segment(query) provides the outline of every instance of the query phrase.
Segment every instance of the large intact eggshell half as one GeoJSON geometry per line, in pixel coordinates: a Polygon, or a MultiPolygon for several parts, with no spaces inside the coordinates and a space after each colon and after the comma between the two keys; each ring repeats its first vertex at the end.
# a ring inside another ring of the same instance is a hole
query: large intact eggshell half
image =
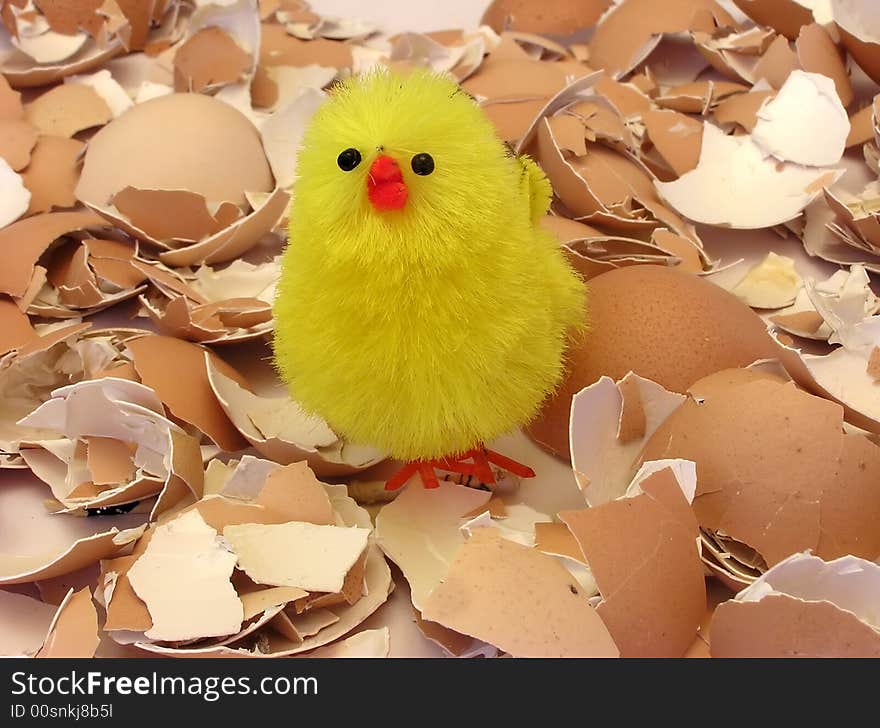
{"type": "Polygon", "coordinates": [[[660,385],[670,391],[682,393],[695,381],[713,372],[779,356],[777,347],[767,333],[765,324],[750,308],[722,289],[691,274],[659,266],[630,266],[605,273],[590,280],[589,332],[572,344],[567,354],[568,371],[560,387],[545,403],[541,413],[528,429],[531,438],[552,452],[567,458],[569,453],[569,418],[572,396],[605,376],[618,381],[631,371],[660,385]]]}
{"type": "Polygon", "coordinates": [[[114,195],[129,186],[141,189],[184,190],[202,195],[209,202],[246,205],[245,193],[271,192],[274,182],[257,130],[245,116],[227,104],[202,94],[170,94],[138,104],[105,126],[90,141],[76,195],[84,203],[98,209],[108,206],[114,195]]]}

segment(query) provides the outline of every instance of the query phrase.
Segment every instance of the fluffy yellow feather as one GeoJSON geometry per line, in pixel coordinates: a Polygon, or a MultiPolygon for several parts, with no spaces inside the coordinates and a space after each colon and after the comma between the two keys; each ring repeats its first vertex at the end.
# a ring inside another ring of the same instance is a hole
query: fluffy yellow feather
{"type": "Polygon", "coordinates": [[[405,461],[461,454],[530,420],[561,378],[566,335],[584,322],[585,285],[567,264],[554,238],[537,224],[550,203],[551,185],[531,159],[511,155],[480,108],[450,80],[421,70],[405,76],[379,71],[336,84],[309,124],[298,159],[287,246],[274,307],[276,365],[293,398],[350,440],[376,446],[405,461]],[[430,154],[431,167],[412,158],[430,154]]]}

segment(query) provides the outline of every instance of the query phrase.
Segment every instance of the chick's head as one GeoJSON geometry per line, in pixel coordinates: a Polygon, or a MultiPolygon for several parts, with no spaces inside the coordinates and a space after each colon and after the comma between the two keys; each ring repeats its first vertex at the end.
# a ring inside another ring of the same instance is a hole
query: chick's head
{"type": "Polygon", "coordinates": [[[306,131],[298,160],[291,215],[291,244],[323,245],[322,257],[327,263],[338,262],[383,266],[387,270],[406,270],[413,266],[443,269],[449,262],[486,253],[506,225],[518,223],[510,216],[528,216],[528,210],[510,204],[511,194],[522,172],[482,111],[451,79],[418,69],[406,75],[382,70],[350,78],[332,87],[328,101],[319,108],[306,131]],[[304,221],[320,234],[297,241],[297,224],[304,221]]]}

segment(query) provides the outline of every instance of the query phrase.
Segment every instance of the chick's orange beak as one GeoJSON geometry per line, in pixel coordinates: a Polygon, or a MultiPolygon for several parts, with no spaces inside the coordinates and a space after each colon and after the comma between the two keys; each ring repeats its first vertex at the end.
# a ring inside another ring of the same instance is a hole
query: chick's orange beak
{"type": "Polygon", "coordinates": [[[406,203],[408,196],[408,190],[403,180],[403,176],[397,161],[386,155],[380,155],[375,159],[370,168],[367,182],[369,199],[375,209],[381,211],[402,209],[406,203]]]}

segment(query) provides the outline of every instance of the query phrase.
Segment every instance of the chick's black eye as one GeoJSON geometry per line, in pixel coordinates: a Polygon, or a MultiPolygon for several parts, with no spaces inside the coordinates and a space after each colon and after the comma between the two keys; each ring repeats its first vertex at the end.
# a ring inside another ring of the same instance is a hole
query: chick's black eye
{"type": "Polygon", "coordinates": [[[361,162],[361,154],[356,148],[348,148],[340,153],[337,159],[337,163],[340,169],[346,172],[351,171],[361,162]]]}
{"type": "Polygon", "coordinates": [[[427,153],[419,153],[414,156],[411,161],[411,165],[414,172],[419,175],[423,176],[431,174],[435,167],[434,161],[431,155],[427,153]]]}

